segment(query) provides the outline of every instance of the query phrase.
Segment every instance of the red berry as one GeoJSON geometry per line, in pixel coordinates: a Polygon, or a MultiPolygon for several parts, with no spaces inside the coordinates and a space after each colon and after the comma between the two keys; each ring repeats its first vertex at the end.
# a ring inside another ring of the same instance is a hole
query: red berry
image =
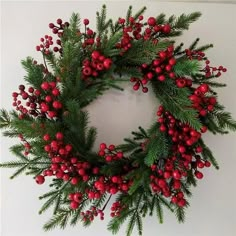
{"type": "Polygon", "coordinates": [[[91,67],[87,66],[85,68],[84,66],[82,73],[86,76],[90,76],[92,72],[92,71],[91,67]]]}
{"type": "Polygon", "coordinates": [[[105,143],[101,143],[100,146],[100,150],[103,150],[107,148],[106,144],[105,143]]]}
{"type": "Polygon", "coordinates": [[[53,104],[52,104],[55,109],[61,109],[62,107],[62,105],[60,101],[54,101],[53,104]]]}
{"type": "Polygon", "coordinates": [[[119,159],[123,158],[123,152],[117,152],[117,154],[116,154],[119,159]]]}
{"type": "Polygon", "coordinates": [[[57,19],[57,24],[61,25],[62,24],[62,20],[61,19],[57,19]]]}
{"type": "Polygon", "coordinates": [[[171,29],[170,25],[169,24],[165,24],[167,25],[164,25],[162,29],[163,31],[163,33],[168,34],[170,33],[171,29]]]}
{"type": "Polygon", "coordinates": [[[166,79],[164,75],[160,75],[159,77],[158,75],[158,80],[160,81],[164,81],[166,79]]]}
{"type": "Polygon", "coordinates": [[[139,83],[137,83],[133,86],[133,90],[137,91],[140,87],[139,83]]]}
{"type": "Polygon", "coordinates": [[[50,139],[50,135],[49,134],[45,134],[43,137],[44,142],[45,141],[49,141],[50,139]]]}
{"type": "Polygon", "coordinates": [[[195,171],[195,173],[194,173],[196,177],[196,178],[201,179],[203,178],[203,173],[199,171],[195,171]]]}
{"type": "Polygon", "coordinates": [[[105,158],[107,162],[111,162],[113,158],[111,157],[113,156],[106,156],[105,158]]]}
{"type": "Polygon", "coordinates": [[[40,175],[36,176],[35,180],[37,184],[41,184],[40,185],[44,183],[45,181],[45,179],[43,175],[40,175]]]}
{"type": "Polygon", "coordinates": [[[209,90],[209,86],[206,84],[202,84],[201,86],[200,84],[199,90],[203,93],[207,93],[209,90]]]}
{"type": "Polygon", "coordinates": [[[83,21],[84,25],[88,25],[89,24],[89,20],[88,19],[84,19],[83,21]]]}
{"type": "Polygon", "coordinates": [[[60,93],[59,89],[55,88],[52,90],[52,94],[55,96],[59,96],[60,94],[60,93]]]}
{"type": "Polygon", "coordinates": [[[148,88],[147,87],[143,87],[142,91],[143,93],[147,93],[148,92],[148,88]]]}
{"type": "Polygon", "coordinates": [[[72,185],[76,185],[78,182],[79,181],[78,178],[74,177],[73,177],[70,182],[71,182],[72,185]]]}
{"type": "Polygon", "coordinates": [[[70,203],[70,207],[73,209],[77,209],[79,207],[79,203],[75,201],[73,201],[70,203]]]}
{"type": "Polygon", "coordinates": [[[109,192],[112,194],[116,194],[118,191],[118,189],[114,187],[112,188],[111,188],[109,192]]]}
{"type": "Polygon", "coordinates": [[[173,171],[172,175],[174,179],[178,179],[177,180],[181,179],[182,176],[179,170],[174,170],[176,171],[173,171]]]}
{"type": "Polygon", "coordinates": [[[180,207],[184,207],[186,204],[186,200],[184,199],[180,199],[177,203],[178,206],[180,207]]]}
{"type": "Polygon", "coordinates": [[[118,183],[119,182],[119,178],[117,176],[113,176],[111,179],[112,182],[114,183],[118,183]]]}
{"type": "Polygon", "coordinates": [[[41,88],[44,90],[49,90],[50,87],[48,82],[44,82],[41,84],[41,88]]]}
{"type": "Polygon", "coordinates": [[[52,101],[52,97],[49,95],[48,94],[45,98],[45,101],[49,103],[50,102],[52,101]]]}
{"type": "Polygon", "coordinates": [[[161,179],[159,180],[158,181],[158,185],[162,188],[166,187],[166,181],[162,179],[161,179]]]}
{"type": "Polygon", "coordinates": [[[112,151],[115,149],[115,145],[111,144],[109,147],[109,150],[112,151]]]}
{"type": "Polygon", "coordinates": [[[49,28],[53,29],[55,26],[53,23],[49,23],[49,28]]]}
{"type": "Polygon", "coordinates": [[[153,17],[149,17],[147,22],[149,26],[155,26],[156,24],[156,19],[153,17]]]}
{"type": "Polygon", "coordinates": [[[204,165],[206,166],[204,167],[210,167],[211,165],[212,164],[208,161],[205,161],[204,165]]]}
{"type": "Polygon", "coordinates": [[[47,113],[49,118],[53,118],[56,117],[56,112],[54,111],[48,111],[47,113]]]}
{"type": "Polygon", "coordinates": [[[197,164],[198,169],[199,168],[203,168],[204,167],[204,163],[202,161],[198,161],[197,164]]]}
{"type": "Polygon", "coordinates": [[[198,146],[197,148],[196,146],[196,151],[197,153],[201,153],[203,150],[204,149],[200,146],[198,146]]]}
{"type": "Polygon", "coordinates": [[[109,69],[110,68],[112,64],[112,60],[108,58],[104,60],[103,64],[106,69],[109,69]]]}
{"type": "Polygon", "coordinates": [[[49,106],[45,103],[41,103],[40,105],[42,113],[43,112],[47,112],[49,110],[49,106]]]}
{"type": "Polygon", "coordinates": [[[59,140],[63,140],[64,136],[62,132],[57,132],[56,135],[56,139],[59,140]]]}
{"type": "Polygon", "coordinates": [[[175,196],[174,195],[171,199],[171,202],[175,204],[178,202],[178,198],[175,196]]]}
{"type": "Polygon", "coordinates": [[[93,192],[89,192],[88,195],[89,200],[90,199],[94,199],[95,195],[95,193],[93,192]]]}
{"type": "Polygon", "coordinates": [[[186,149],[184,146],[179,146],[178,150],[179,150],[180,153],[185,153],[186,149]]]}
{"type": "Polygon", "coordinates": [[[78,170],[78,174],[82,176],[84,176],[86,174],[85,169],[82,168],[78,170]]]}
{"type": "Polygon", "coordinates": [[[95,50],[95,51],[92,52],[91,57],[95,60],[97,60],[99,58],[100,54],[100,52],[95,50]]]}

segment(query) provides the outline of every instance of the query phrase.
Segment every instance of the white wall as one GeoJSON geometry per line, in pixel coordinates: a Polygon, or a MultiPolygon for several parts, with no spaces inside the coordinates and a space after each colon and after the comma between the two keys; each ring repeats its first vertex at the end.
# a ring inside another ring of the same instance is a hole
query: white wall
{"type": "MultiPolygon", "coordinates": [[[[236,174],[235,170],[236,162],[236,133],[225,136],[215,136],[207,134],[205,139],[212,149],[222,168],[218,172],[212,168],[204,172],[205,177],[193,191],[193,196],[191,200],[191,207],[187,211],[186,224],[178,224],[173,216],[166,212],[164,225],[159,225],[156,219],[146,219],[144,225],[144,236],[150,235],[173,236],[236,236],[236,188],[235,182],[236,174]]],[[[1,43],[1,91],[0,106],[11,109],[11,92],[17,89],[19,83],[23,83],[24,72],[20,64],[20,60],[30,55],[41,61],[40,54],[35,51],[35,47],[38,43],[40,37],[49,32],[47,26],[49,22],[54,21],[59,17],[63,19],[68,19],[73,11],[80,12],[82,18],[86,17],[94,21],[96,12],[104,1],[88,2],[77,1],[51,2],[2,2],[1,43]]],[[[236,118],[235,94],[236,84],[236,69],[235,65],[236,45],[235,18],[236,6],[227,4],[168,3],[153,1],[140,2],[136,1],[108,1],[107,5],[109,11],[108,16],[115,17],[121,16],[131,3],[136,10],[145,4],[148,8],[147,15],[154,15],[160,12],[164,12],[169,15],[173,13],[177,15],[184,12],[189,13],[198,9],[204,14],[200,20],[192,25],[191,29],[182,36],[181,40],[187,44],[197,37],[201,37],[202,42],[212,42],[216,47],[208,52],[212,62],[216,65],[222,64],[228,68],[228,73],[219,79],[227,83],[228,87],[219,91],[220,100],[236,118]]],[[[112,235],[106,229],[107,219],[103,222],[97,221],[89,228],[85,229],[79,225],[74,228],[68,228],[64,231],[56,230],[45,234],[40,227],[49,217],[51,213],[40,216],[37,213],[41,203],[37,197],[48,189],[46,185],[38,186],[31,178],[23,176],[11,182],[8,178],[13,171],[4,169],[1,173],[1,236],[39,236],[46,235],[50,236],[101,235],[105,236],[112,235]]],[[[112,143],[118,143],[140,124],[147,127],[154,118],[155,110],[157,106],[151,93],[146,95],[135,93],[128,87],[124,95],[119,92],[110,91],[89,108],[92,117],[91,122],[99,128],[98,143],[104,141],[112,143]]],[[[7,161],[13,158],[7,148],[13,143],[11,139],[1,138],[1,161],[7,161]]],[[[125,235],[123,230],[117,235],[121,236],[125,235]]],[[[132,235],[137,236],[136,231],[132,235]]]]}

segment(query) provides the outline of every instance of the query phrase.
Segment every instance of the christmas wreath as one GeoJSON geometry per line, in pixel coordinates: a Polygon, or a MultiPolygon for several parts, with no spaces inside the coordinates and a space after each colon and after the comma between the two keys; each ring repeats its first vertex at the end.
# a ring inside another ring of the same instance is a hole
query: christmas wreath
{"type": "Polygon", "coordinates": [[[33,176],[37,184],[43,184],[47,178],[51,181],[50,186],[52,190],[39,197],[45,201],[39,212],[42,213],[52,206],[54,207],[52,218],[43,226],[46,231],[58,226],[64,228],[68,222],[73,226],[80,221],[87,227],[98,215],[102,221],[109,201],[113,201],[110,210],[111,220],[107,228],[113,233],[117,233],[121,225],[128,219],[127,235],[131,235],[135,225],[140,235],[142,234],[142,218],[155,212],[161,224],[163,220],[163,206],[176,214],[178,221],[184,221],[184,213],[188,204],[187,197],[191,195],[190,186],[196,186],[197,180],[203,178],[202,168],[213,166],[218,170],[218,165],[212,153],[202,139],[203,134],[208,131],[214,134],[225,134],[229,130],[236,130],[236,122],[218,101],[214,87],[225,87],[218,79],[226,70],[223,66],[213,67],[204,52],[213,45],[198,46],[198,38],[185,50],[182,44],[176,46],[170,37],[181,36],[183,30],[187,30],[190,24],[199,18],[201,14],[197,12],[188,15],[183,14],[178,17],[173,15],[168,18],[163,14],[143,20],[144,7],[134,15],[130,6],[126,18],[120,18],[115,22],[106,19],[106,7],[96,14],[97,21],[96,32],[90,27],[88,19],[83,19],[81,29],[79,14],[73,14],[69,22],[64,22],[60,19],[48,25],[57,39],[44,35],[36,49],[42,54],[43,60],[42,65],[29,56],[22,64],[26,71],[25,79],[29,86],[19,85],[19,91],[12,93],[14,110],[8,112],[1,108],[0,121],[0,128],[5,129],[2,135],[10,137],[19,137],[21,143],[12,146],[10,150],[19,159],[1,164],[1,167],[17,168],[11,179],[24,172],[33,176]],[[156,118],[150,128],[146,130],[140,126],[137,131],[132,132],[132,137],[124,139],[124,144],[119,145],[100,143],[100,150],[94,151],[93,147],[96,137],[96,128],[89,126],[86,106],[90,104],[110,88],[122,90],[120,84],[125,81],[130,81],[134,90],[145,94],[151,89],[161,104],[157,110],[156,118]]]}

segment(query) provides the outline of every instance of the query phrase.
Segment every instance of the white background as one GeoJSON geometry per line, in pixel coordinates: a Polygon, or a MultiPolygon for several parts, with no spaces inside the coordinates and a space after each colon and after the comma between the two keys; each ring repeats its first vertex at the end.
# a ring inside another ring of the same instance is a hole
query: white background
{"type": "MultiPolygon", "coordinates": [[[[236,160],[236,133],[225,136],[215,136],[207,134],[205,139],[214,152],[222,169],[218,171],[210,168],[204,172],[205,177],[193,191],[193,196],[190,202],[192,207],[187,210],[186,224],[178,224],[173,216],[166,212],[164,224],[160,225],[155,218],[146,218],[144,224],[144,236],[152,236],[156,235],[167,236],[236,236],[236,188],[235,182],[236,176],[235,172],[236,160]]],[[[35,51],[35,46],[39,43],[39,38],[49,32],[47,26],[49,22],[54,22],[57,18],[68,19],[73,11],[80,12],[82,18],[90,18],[94,22],[96,10],[99,10],[103,1],[87,2],[76,1],[72,2],[43,2],[2,2],[1,32],[1,95],[0,102],[1,107],[11,108],[11,93],[16,90],[19,84],[23,82],[24,72],[20,64],[20,60],[30,55],[41,61],[40,54],[35,51]]],[[[180,38],[187,44],[197,37],[201,37],[203,43],[213,42],[216,47],[208,52],[213,64],[218,65],[222,64],[228,68],[228,73],[219,79],[228,84],[228,88],[219,90],[219,99],[233,115],[236,119],[235,91],[236,87],[236,68],[235,64],[236,46],[235,18],[236,5],[224,4],[166,3],[158,3],[154,0],[145,2],[135,1],[111,1],[107,3],[109,16],[113,18],[124,15],[127,8],[131,3],[137,11],[143,5],[148,6],[147,17],[164,11],[167,15],[174,14],[189,13],[196,10],[202,11],[203,15],[200,20],[192,25],[189,31],[180,38]]],[[[13,171],[4,169],[1,173],[1,236],[71,236],[80,235],[89,236],[96,235],[101,236],[112,235],[106,229],[107,218],[104,222],[96,221],[90,228],[84,229],[81,225],[61,231],[57,230],[46,233],[40,228],[50,216],[50,212],[41,216],[37,214],[41,202],[36,198],[48,189],[47,185],[39,186],[29,177],[22,176],[12,181],[8,178],[13,171]]],[[[140,125],[147,127],[155,117],[156,102],[151,93],[145,94],[133,93],[129,85],[125,93],[110,91],[89,108],[92,124],[98,127],[99,134],[97,143],[104,141],[117,144],[121,143],[123,137],[127,137],[131,131],[140,125]]],[[[7,161],[13,158],[8,149],[13,141],[6,138],[1,138],[1,161],[7,161]]],[[[124,227],[118,235],[124,236],[124,227]]],[[[137,236],[136,231],[132,235],[137,236]]]]}

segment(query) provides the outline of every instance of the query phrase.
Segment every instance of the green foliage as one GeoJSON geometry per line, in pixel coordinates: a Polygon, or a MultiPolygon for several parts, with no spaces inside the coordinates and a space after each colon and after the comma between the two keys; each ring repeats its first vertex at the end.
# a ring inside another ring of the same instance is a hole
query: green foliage
{"type": "Polygon", "coordinates": [[[192,23],[198,19],[201,15],[201,13],[199,12],[193,12],[193,13],[186,15],[187,14],[182,14],[178,17],[176,19],[173,23],[172,25],[173,29],[184,30],[188,30],[191,23],[192,23]]]}
{"type": "Polygon", "coordinates": [[[43,68],[41,65],[35,64],[33,58],[29,57],[26,58],[26,59],[21,62],[24,69],[26,70],[27,74],[24,78],[24,80],[28,82],[29,84],[34,86],[36,88],[40,88],[40,86],[44,77],[43,68]]]}
{"type": "Polygon", "coordinates": [[[153,81],[152,82],[152,87],[155,94],[159,99],[165,108],[169,111],[178,119],[183,122],[188,124],[192,127],[197,130],[201,130],[200,129],[202,126],[198,118],[197,117],[197,111],[192,108],[191,107],[191,102],[188,97],[190,96],[190,90],[187,88],[181,88],[181,89],[174,85],[174,82],[171,80],[166,80],[165,82],[153,81]]]}
{"type": "Polygon", "coordinates": [[[197,60],[190,60],[182,58],[178,60],[175,66],[174,67],[174,71],[176,75],[180,77],[189,76],[193,76],[197,73],[198,73],[201,68],[201,65],[199,61],[197,60]]]}
{"type": "Polygon", "coordinates": [[[8,113],[5,109],[1,109],[0,112],[0,129],[6,128],[9,127],[11,121],[10,117],[8,113]]]}
{"type": "Polygon", "coordinates": [[[133,42],[132,46],[128,52],[126,52],[125,57],[120,57],[120,59],[115,62],[119,65],[125,65],[136,66],[144,64],[142,63],[147,63],[147,64],[151,63],[153,59],[155,59],[158,52],[167,48],[171,43],[170,41],[163,41],[156,44],[151,41],[145,41],[139,40],[133,42]]]}
{"type": "Polygon", "coordinates": [[[162,158],[166,158],[168,156],[169,150],[170,147],[169,147],[167,139],[165,133],[159,131],[156,136],[150,139],[148,144],[147,147],[147,155],[144,160],[145,164],[149,166],[150,166],[155,163],[158,159],[162,158]]]}
{"type": "Polygon", "coordinates": [[[218,169],[219,169],[219,165],[210,149],[209,149],[203,141],[204,140],[200,139],[199,143],[202,147],[203,148],[202,155],[204,159],[210,161],[215,168],[218,169]]]}
{"type": "Polygon", "coordinates": [[[229,112],[225,111],[225,107],[221,105],[218,104],[215,108],[213,112],[209,113],[208,114],[205,121],[209,127],[209,130],[214,134],[218,133],[223,134],[228,133],[229,130],[236,131],[236,122],[232,117],[232,116],[229,112]]]}

